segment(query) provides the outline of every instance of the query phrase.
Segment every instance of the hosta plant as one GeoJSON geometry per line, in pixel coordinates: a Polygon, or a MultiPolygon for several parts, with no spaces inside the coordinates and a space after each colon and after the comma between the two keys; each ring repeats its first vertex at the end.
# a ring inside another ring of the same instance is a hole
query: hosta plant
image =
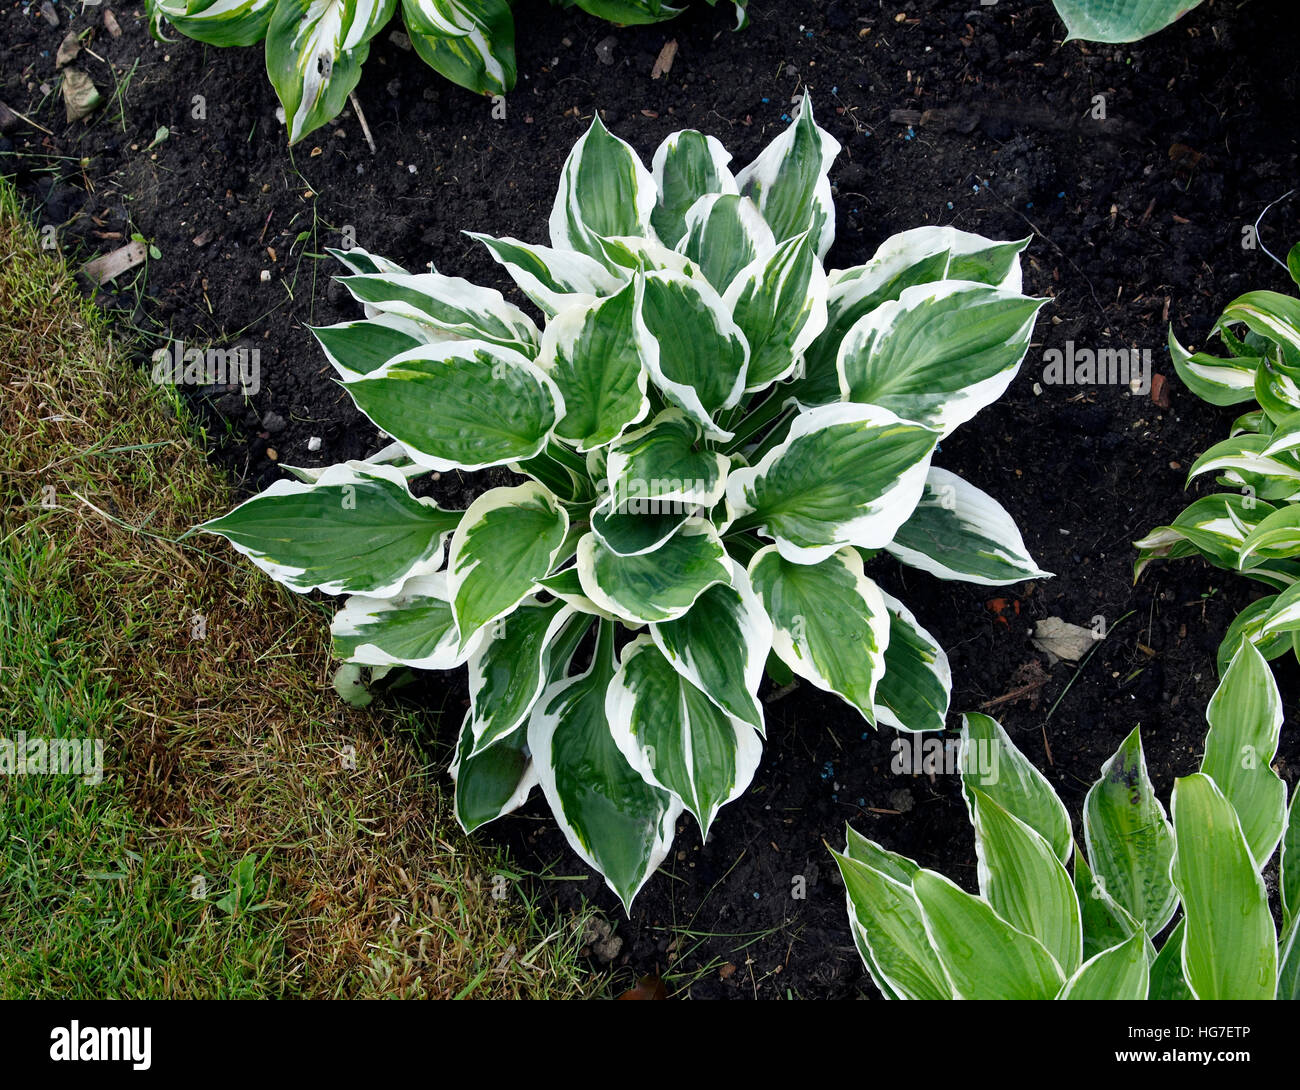
{"type": "Polygon", "coordinates": [[[470,701],[453,764],[458,818],[470,830],[518,806],[538,784],[574,850],[602,873],[626,906],[667,852],[683,807],[706,833],[719,808],[745,790],[758,764],[765,727],[758,689],[766,666],[785,683],[792,674],[841,697],[867,721],[915,730],[941,729],[950,697],[947,656],[906,607],[867,575],[863,564],[879,549],[938,577],[1001,585],[1040,575],[1009,514],[985,492],[929,462],[939,440],[1005,391],[1025,354],[1040,301],[1020,294],[1019,242],[999,243],[947,228],[920,228],[889,239],[866,265],[825,273],[822,262],[835,234],[828,170],[839,147],[805,104],[798,118],[747,167],[734,175],[719,141],[690,130],[668,136],[647,167],[596,119],[567,159],[550,219],[550,246],[474,234],[540,311],[542,326],[495,291],[437,272],[413,274],[358,249],[339,255],[353,274],[342,279],[368,317],[314,331],[352,400],[394,442],[372,458],[299,473],[206,525],[291,589],[348,595],[331,629],[338,654],[355,667],[468,668],[470,701]],[[507,467],[520,482],[489,488],[464,511],[445,510],[409,486],[425,473],[507,467]]]}
{"type": "MultiPolygon", "coordinates": [[[[267,72],[282,106],[291,144],[338,116],[357,84],[373,38],[394,17],[399,0],[144,0],[153,35],[161,39],[163,21],[187,37],[214,46],[248,46],[264,41],[267,72]]],[[[400,0],[404,29],[414,50],[428,65],[456,84],[479,93],[496,95],[510,92],[516,80],[514,20],[509,0],[400,0]]],[[[685,9],[656,0],[554,0],[621,24],[648,23],[673,18],[685,9]]],[[[735,0],[738,26],[744,26],[746,0],[735,0]]]]}
{"type": "Polygon", "coordinates": [[[849,829],[846,850],[835,856],[846,885],[850,926],[871,978],[888,999],[1297,999],[1300,993],[1300,815],[1293,801],[1288,819],[1286,785],[1271,768],[1283,719],[1278,691],[1265,661],[1249,642],[1241,644],[1207,710],[1209,728],[1200,770],[1175,782],[1170,817],[1150,784],[1138,729],[1121,744],[1085,797],[1083,847],[1076,842],[1068,812],[1053,789],[992,718],[969,714],[962,728],[960,759],[963,791],[975,836],[978,895],[849,829]],[[1282,928],[1280,940],[1261,873],[1280,846],[1282,928]]]}
{"type": "Polygon", "coordinates": [[[1074,39],[1106,43],[1128,43],[1147,37],[1163,29],[1200,4],[1201,0],[1054,0],[1057,11],[1069,30],[1067,40],[1074,39]]]}
{"type": "MultiPolygon", "coordinates": [[[[1242,611],[1229,627],[1218,652],[1219,668],[1224,669],[1242,639],[1251,640],[1270,661],[1291,649],[1300,658],[1300,488],[1300,299],[1270,291],[1253,291],[1231,302],[1214,327],[1227,355],[1187,351],[1169,331],[1169,348],[1180,379],[1199,397],[1220,407],[1251,402],[1255,406],[1234,421],[1230,436],[1203,453],[1190,468],[1188,482],[1212,472],[1223,491],[1196,500],[1168,525],[1156,528],[1137,543],[1136,578],[1152,560],[1200,555],[1217,567],[1242,574],[1277,592],[1260,598],[1242,611]]],[[[1288,266],[1300,285],[1300,248],[1291,251],[1288,266]]]]}

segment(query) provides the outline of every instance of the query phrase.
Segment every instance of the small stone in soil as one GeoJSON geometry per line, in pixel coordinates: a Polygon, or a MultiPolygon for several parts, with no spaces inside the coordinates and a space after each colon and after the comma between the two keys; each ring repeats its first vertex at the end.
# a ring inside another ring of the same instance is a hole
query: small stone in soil
{"type": "Polygon", "coordinates": [[[40,9],[42,15],[51,27],[58,27],[60,24],[60,20],[51,0],[43,0],[40,9]]]}

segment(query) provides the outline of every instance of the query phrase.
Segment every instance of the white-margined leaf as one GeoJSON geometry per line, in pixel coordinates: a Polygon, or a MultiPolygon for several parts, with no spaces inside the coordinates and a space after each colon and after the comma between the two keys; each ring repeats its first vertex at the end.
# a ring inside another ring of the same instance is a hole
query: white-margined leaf
{"type": "Polygon", "coordinates": [[[326,252],[344,265],[352,273],[361,275],[390,273],[407,274],[407,270],[402,266],[383,256],[373,254],[360,247],[354,246],[347,250],[329,247],[325,247],[326,252]]]}
{"type": "Polygon", "coordinates": [[[643,503],[636,501],[618,510],[613,509],[611,495],[591,511],[591,529],[600,542],[611,552],[623,557],[634,557],[654,552],[678,532],[693,515],[692,509],[672,500],[662,503],[652,500],[643,503]]]}
{"type": "Polygon", "coordinates": [[[658,199],[651,215],[651,223],[657,235],[667,246],[676,247],[687,230],[686,215],[699,199],[710,194],[734,194],[738,192],[735,179],[728,167],[731,156],[717,139],[694,130],[683,130],[671,134],[659,145],[652,159],[652,174],[658,199]]]}
{"type": "Polygon", "coordinates": [[[1171,327],[1167,337],[1169,351],[1179,377],[1188,388],[1201,399],[1220,406],[1238,404],[1254,399],[1255,372],[1259,362],[1258,357],[1220,358],[1204,353],[1191,353],[1178,342],[1171,327]]]}
{"type": "Polygon", "coordinates": [[[625,282],[624,278],[612,272],[594,258],[577,251],[524,243],[510,237],[497,238],[474,232],[465,232],[471,237],[482,243],[493,257],[509,274],[522,291],[549,317],[572,304],[576,295],[607,296],[618,292],[625,282]]]}
{"type": "Polygon", "coordinates": [[[1148,996],[1150,968],[1147,955],[1146,936],[1139,931],[1121,943],[1094,955],[1081,965],[1068,982],[1058,998],[1064,1000],[1145,1000],[1148,996]]]}
{"type": "MultiPolygon", "coordinates": [[[[1125,942],[1134,935],[1143,931],[1142,925],[1107,893],[1102,883],[1098,881],[1087,861],[1086,853],[1076,844],[1073,855],[1073,882],[1080,909],[1083,932],[1083,956],[1086,961],[1098,954],[1125,942]]],[[[1152,945],[1149,949],[1150,960],[1154,961],[1157,955],[1152,945]]]]}
{"type": "Polygon", "coordinates": [[[145,7],[149,17],[151,34],[157,39],[164,40],[158,21],[165,18],[168,23],[185,36],[197,41],[220,47],[245,46],[255,44],[265,38],[276,0],[146,0],[145,7]]]}
{"type": "Polygon", "coordinates": [[[1057,11],[1068,29],[1067,41],[1077,39],[1093,42],[1124,43],[1136,41],[1156,33],[1172,23],[1199,4],[1202,0],[1054,0],[1057,11]]]}
{"type": "Polygon", "coordinates": [[[943,730],[951,695],[951,669],[945,652],[930,633],[919,624],[903,603],[881,591],[890,619],[890,635],[885,651],[885,668],[875,696],[875,716],[878,723],[911,732],[943,730]]]}
{"type": "Polygon", "coordinates": [[[377,667],[398,665],[427,670],[450,670],[462,664],[479,647],[475,641],[462,651],[448,593],[446,572],[437,572],[408,580],[397,595],[386,598],[356,595],[350,597],[331,623],[331,633],[335,654],[346,662],[377,667]]]}
{"type": "Polygon", "coordinates": [[[467,833],[523,805],[538,780],[538,770],[529,753],[526,733],[521,730],[499,740],[497,744],[477,753],[473,753],[472,710],[464,716],[458,739],[456,755],[449,772],[455,784],[454,808],[458,822],[467,833]]]}
{"type": "Polygon", "coordinates": [[[702,448],[702,428],[680,409],[670,408],[660,413],[646,426],[624,434],[609,448],[606,468],[614,510],[637,514],[648,514],[664,510],[667,505],[713,507],[724,495],[729,461],[725,455],[702,448]]]}
{"type": "Polygon", "coordinates": [[[583,591],[578,571],[575,565],[537,580],[538,587],[562,600],[579,612],[587,615],[600,617],[612,622],[618,620],[611,613],[598,607],[583,591]]]}
{"type": "Polygon", "coordinates": [[[1300,791],[1295,791],[1289,807],[1287,825],[1281,845],[1279,865],[1279,883],[1284,922],[1291,923],[1300,917],[1300,805],[1296,801],[1300,796],[1300,791]]]}
{"type": "Polygon", "coordinates": [[[514,20],[508,0],[402,0],[405,29],[417,54],[444,77],[463,87],[481,94],[504,95],[515,86],[514,20]]]}
{"type": "Polygon", "coordinates": [[[381,314],[375,318],[341,323],[323,327],[308,327],[324,351],[329,361],[345,382],[377,370],[397,355],[444,338],[430,335],[428,328],[392,315],[381,314]]]}
{"type": "Polygon", "coordinates": [[[719,293],[725,293],[736,276],[754,261],[766,259],[776,248],[774,236],[752,200],[734,193],[710,193],[700,198],[686,213],[686,232],[676,244],[677,250],[697,265],[701,273],[719,293]]]}

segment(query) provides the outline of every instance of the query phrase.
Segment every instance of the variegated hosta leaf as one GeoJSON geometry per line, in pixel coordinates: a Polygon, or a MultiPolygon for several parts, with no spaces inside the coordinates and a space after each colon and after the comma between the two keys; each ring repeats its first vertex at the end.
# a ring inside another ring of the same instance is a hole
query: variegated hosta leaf
{"type": "Polygon", "coordinates": [[[1068,28],[1067,41],[1076,39],[1107,43],[1124,43],[1136,41],[1156,33],[1199,5],[1202,0],[1054,0],[1057,11],[1068,28]]]}
{"type": "Polygon", "coordinates": [[[163,41],[159,21],[163,18],[179,32],[194,40],[219,47],[246,46],[262,41],[266,35],[276,0],[166,0],[146,0],[145,8],[149,16],[151,35],[163,41]]]}
{"type": "Polygon", "coordinates": [[[392,18],[397,0],[276,0],[266,35],[266,62],[269,76],[283,107],[291,144],[339,115],[356,85],[369,49],[369,40],[392,18]]]}
{"type": "Polygon", "coordinates": [[[465,232],[471,237],[482,243],[493,257],[509,274],[522,291],[549,317],[572,304],[574,295],[609,296],[620,290],[625,280],[588,255],[577,251],[523,243],[511,237],[498,238],[474,232],[465,232]]]}
{"type": "Polygon", "coordinates": [[[452,537],[448,561],[448,588],[463,648],[481,627],[511,611],[533,591],[536,581],[551,572],[570,527],[567,512],[547,489],[533,481],[519,486],[493,488],[476,499],[466,511],[452,537]]]}
{"type": "Polygon", "coordinates": [[[1256,369],[1260,361],[1257,357],[1219,358],[1203,353],[1191,353],[1178,342],[1171,327],[1168,334],[1168,347],[1179,377],[1198,397],[1212,404],[1223,406],[1236,404],[1254,399],[1256,369]]]}
{"type": "Polygon", "coordinates": [[[455,759],[449,769],[455,788],[454,808],[458,822],[466,832],[471,832],[483,825],[521,806],[539,780],[537,767],[530,755],[526,732],[518,731],[501,739],[495,745],[473,754],[473,712],[466,712],[460,731],[455,759]]]}
{"type": "Polygon", "coordinates": [[[1250,641],[1242,641],[1205,712],[1209,727],[1200,771],[1211,777],[1235,809],[1258,869],[1263,869],[1280,842],[1286,819],[1287,786],[1271,767],[1278,746],[1283,715],[1281,697],[1266,661],[1250,641]]]}
{"type": "Polygon", "coordinates": [[[1242,641],[1246,640],[1253,644],[1265,660],[1273,660],[1293,648],[1291,633],[1283,632],[1264,635],[1263,626],[1276,602],[1277,595],[1268,595],[1252,603],[1239,613],[1230,624],[1219,646],[1216,661],[1217,672],[1222,675],[1226,672],[1242,641]]]}
{"type": "Polygon", "coordinates": [[[756,391],[793,374],[807,348],[826,325],[826,278],[813,247],[813,235],[806,233],[783,242],[769,257],[758,257],[734,278],[724,298],[751,349],[746,382],[747,391],[756,391]]]}
{"type": "Polygon", "coordinates": [[[944,876],[922,868],[913,877],[913,888],[919,902],[928,935],[952,983],[956,997],[967,999],[1054,999],[1066,981],[1055,959],[1039,941],[1002,920],[984,900],[965,892],[944,876]]]}
{"type": "MultiPolygon", "coordinates": [[[[1076,845],[1073,856],[1074,871],[1073,876],[1074,889],[1080,908],[1083,931],[1083,958],[1087,960],[1126,941],[1143,930],[1141,925],[1109,895],[1095,876],[1087,861],[1085,852],[1076,845]]],[[[1153,960],[1155,956],[1153,946],[1150,952],[1153,960]]]]}
{"type": "Polygon", "coordinates": [[[719,808],[742,794],[751,782],[761,756],[761,743],[756,729],[726,713],[670,664],[649,636],[640,636],[623,649],[619,667],[606,694],[606,714],[616,744],[630,765],[649,783],[670,792],[697,820],[704,840],[719,808]]]}
{"type": "Polygon", "coordinates": [[[473,751],[477,754],[524,725],[533,706],[547,683],[553,647],[562,630],[572,641],[587,630],[586,618],[576,616],[573,607],[558,599],[543,604],[535,600],[525,600],[511,613],[486,626],[476,648],[469,657],[469,689],[472,712],[473,751]]]}
{"type": "Polygon", "coordinates": [[[371,309],[406,319],[459,338],[484,341],[519,352],[531,359],[537,354],[541,336],[532,320],[495,290],[475,285],[461,278],[435,273],[381,273],[338,278],[356,299],[371,309]]]}
{"type": "Polygon", "coordinates": [[[613,497],[608,497],[591,512],[591,529],[600,542],[611,552],[621,557],[640,556],[655,552],[681,528],[692,515],[694,509],[672,500],[661,503],[657,500],[633,501],[619,510],[613,509],[613,497]]]}
{"type": "Polygon", "coordinates": [[[888,545],[920,500],[938,432],[900,418],[889,410],[873,405],[836,404],[819,407],[794,417],[786,438],[753,467],[733,470],[727,481],[727,499],[735,519],[775,539],[783,556],[797,563],[814,563],[826,558],[848,543],[872,550],[888,545]]]}
{"type": "Polygon", "coordinates": [[[890,620],[890,633],[885,652],[885,669],[876,691],[874,711],[878,723],[913,732],[943,730],[951,695],[951,671],[946,654],[931,634],[919,624],[903,603],[882,592],[890,620]]]}
{"type": "Polygon", "coordinates": [[[1300,367],[1290,365],[1266,355],[1260,358],[1255,375],[1255,397],[1268,417],[1276,424],[1295,415],[1300,408],[1300,367]]]}
{"type": "Polygon", "coordinates": [[[939,429],[944,437],[1002,395],[1014,377],[1027,351],[1037,312],[1045,301],[971,282],[948,281],[905,288],[897,300],[880,305],[852,327],[840,346],[837,365],[843,399],[881,405],[904,417],[939,429]]]}
{"type": "Polygon", "coordinates": [[[503,95],[514,87],[516,79],[514,20],[508,0],[401,0],[406,31],[417,54],[439,73],[460,86],[481,94],[503,95]]]}
{"type": "Polygon", "coordinates": [[[963,716],[962,741],[959,759],[965,790],[978,789],[1044,838],[1063,864],[1070,858],[1073,840],[1068,810],[1048,781],[1014,744],[999,723],[990,716],[973,713],[963,716]]]}
{"type": "Polygon", "coordinates": [[[631,425],[643,419],[648,412],[647,375],[641,364],[647,338],[637,316],[639,285],[631,282],[615,295],[589,305],[576,302],[558,313],[547,325],[538,364],[550,377],[564,398],[565,411],[555,428],[556,436],[575,444],[580,454],[607,445],[631,425]]]}
{"type": "Polygon", "coordinates": [[[757,694],[773,639],[772,624],[753,590],[746,570],[732,561],[732,585],[716,584],[703,592],[688,611],[680,618],[651,625],[650,636],[669,664],[727,714],[763,733],[764,717],[757,694]]]}
{"type": "Polygon", "coordinates": [[[1121,943],[1093,956],[1081,966],[1067,984],[1058,998],[1065,1000],[1145,1000],[1148,995],[1150,970],[1144,933],[1137,932],[1121,943]]]}
{"type": "Polygon", "coordinates": [[[979,885],[981,894],[1002,919],[1042,942],[1067,977],[1075,972],[1082,960],[1082,928],[1079,905],[1069,874],[1049,843],[1027,824],[1014,817],[988,795],[973,787],[966,790],[976,839],[979,885]]]}
{"type": "Polygon", "coordinates": [[[1300,915],[1300,804],[1295,800],[1300,799],[1300,791],[1295,791],[1289,807],[1287,825],[1282,842],[1279,865],[1279,885],[1284,924],[1292,924],[1300,915]]]}
{"type": "Polygon", "coordinates": [[[577,568],[573,566],[538,580],[537,585],[557,598],[562,600],[579,612],[591,616],[597,616],[612,622],[618,620],[613,615],[597,606],[583,591],[577,568]]]}
{"type": "Polygon", "coordinates": [[[360,247],[355,246],[348,250],[326,247],[326,252],[347,267],[351,273],[362,275],[391,273],[407,275],[407,269],[383,256],[372,254],[360,247]]]}
{"type": "Polygon", "coordinates": [[[1217,471],[1235,471],[1240,474],[1254,474],[1264,478],[1276,479],[1287,484],[1287,497],[1300,490],[1300,462],[1293,453],[1285,452],[1274,455],[1266,455],[1262,452],[1271,444],[1271,436],[1259,434],[1242,434],[1213,445],[1198,458],[1189,471],[1188,482],[1205,473],[1217,471]]]}
{"type": "Polygon", "coordinates": [[[1263,880],[1258,873],[1235,810],[1209,775],[1199,773],[1175,781],[1172,805],[1174,829],[1178,846],[1170,871],[1184,910],[1183,970],[1195,998],[1206,1000],[1274,999],[1277,988],[1277,938],[1263,880]]]}
{"type": "Polygon", "coordinates": [[[613,625],[602,620],[593,664],[584,674],[564,678],[550,685],[535,705],[529,721],[527,738],[544,794],[561,829],[573,850],[600,873],[628,910],[637,892],[667,855],[682,806],[670,793],[648,783],[628,762],[614,741],[605,708],[607,691],[614,676],[613,625]]]}
{"type": "Polygon", "coordinates": [[[528,460],[543,451],[565,404],[553,381],[536,365],[517,352],[478,340],[422,347],[400,355],[378,370],[344,385],[361,411],[377,426],[402,444],[416,463],[434,470],[472,470],[528,460]]]}
{"type": "Polygon", "coordinates": [[[735,407],[745,389],[749,349],[743,335],[718,293],[703,280],[696,280],[671,271],[653,271],[638,280],[642,290],[639,320],[643,323],[644,361],[652,379],[664,396],[699,424],[713,438],[726,440],[731,436],[713,423],[713,416],[720,410],[735,407]]]}
{"type": "Polygon", "coordinates": [[[608,265],[599,237],[647,235],[650,231],[650,218],[656,199],[654,179],[628,144],[608,132],[597,113],[593,117],[592,124],[570,153],[563,168],[560,185],[550,218],[550,238],[554,248],[580,251],[608,265]]]}
{"type": "Polygon", "coordinates": [[[740,193],[755,201],[779,243],[811,230],[815,240],[818,259],[824,259],[835,237],[834,211],[828,174],[831,164],[840,151],[840,143],[814,122],[810,96],[805,93],[798,115],[792,124],[769,144],[751,164],[738,173],[736,179],[740,193]]]}
{"type": "Polygon", "coordinates": [[[1237,555],[1237,566],[1239,570],[1249,568],[1262,559],[1284,559],[1300,554],[1300,508],[1289,505],[1266,516],[1252,530],[1243,541],[1237,555]]]}
{"type": "Polygon", "coordinates": [[[747,570],[752,584],[773,625],[772,647],[776,655],[794,672],[822,690],[835,693],[856,708],[868,722],[874,723],[877,686],[884,671],[891,619],[880,589],[863,572],[862,558],[848,547],[813,565],[787,561],[774,546],[766,546],[754,555],[747,570]]]}
{"type": "Polygon", "coordinates": [[[680,409],[670,408],[658,414],[648,426],[626,433],[610,447],[606,468],[614,510],[637,514],[648,514],[672,504],[688,509],[694,506],[713,507],[725,493],[728,459],[720,453],[701,449],[702,432],[699,426],[680,409]]]}
{"type": "Polygon", "coordinates": [[[404,319],[381,313],[377,318],[341,323],[324,327],[308,327],[324,351],[329,361],[345,382],[377,370],[394,357],[442,338],[427,335],[430,331],[404,319]]]}
{"type": "Polygon", "coordinates": [[[469,655],[478,653],[475,640],[462,651],[448,593],[446,572],[438,572],[408,580],[397,595],[386,599],[354,594],[336,615],[331,625],[334,653],[347,662],[371,666],[401,665],[426,670],[450,670],[462,664],[469,655]]]}
{"type": "Polygon", "coordinates": [[[1154,936],[1165,927],[1177,907],[1178,896],[1170,880],[1169,869],[1174,847],[1174,833],[1149,780],[1139,732],[1136,727],[1117,751],[1102,767],[1100,779],[1091,787],[1085,799],[1084,830],[1089,859],[1104,889],[1154,936]]]}
{"type": "Polygon", "coordinates": [[[1300,582],[1293,584],[1276,596],[1271,605],[1264,615],[1259,627],[1260,636],[1267,639],[1282,634],[1290,634],[1300,631],[1300,582]]]}
{"type": "Polygon", "coordinates": [[[732,157],[717,139],[694,130],[682,130],[669,135],[659,146],[652,159],[652,173],[658,199],[651,215],[651,223],[660,240],[667,246],[676,247],[687,230],[686,214],[703,197],[710,194],[734,194],[738,192],[735,180],[727,165],[732,157]]]}
{"type": "Polygon", "coordinates": [[[930,466],[922,499],[887,547],[889,552],[903,562],[944,579],[955,579],[983,585],[1004,585],[1032,578],[1051,576],[1036,566],[1011,515],[991,496],[947,470],[930,466]]]}
{"type": "Polygon", "coordinates": [[[681,617],[709,586],[730,581],[730,566],[717,530],[704,519],[692,517],[655,552],[624,556],[614,553],[593,533],[586,534],[578,543],[577,569],[583,591],[597,607],[630,624],[661,622],[681,617]]]}
{"type": "Polygon", "coordinates": [[[724,293],[738,274],[754,261],[770,257],[776,246],[774,236],[752,200],[734,193],[711,193],[702,197],[688,209],[685,219],[685,233],[676,244],[677,250],[698,266],[701,273],[719,293],[724,293]]]}
{"type": "Polygon", "coordinates": [[[1168,1000],[1187,1001],[1195,999],[1188,986],[1183,974],[1182,956],[1185,927],[1185,917],[1174,925],[1150,968],[1150,981],[1147,999],[1154,1001],[1168,1000]]]}
{"type": "Polygon", "coordinates": [[[392,466],[341,464],[327,468],[314,483],[280,480],[223,516],[203,524],[198,528],[222,536],[264,572],[297,593],[319,590],[329,594],[364,594],[374,597],[392,597],[411,577],[433,573],[441,567],[444,542],[461,519],[461,513],[444,511],[431,499],[411,497],[403,474],[392,466]]]}
{"type": "Polygon", "coordinates": [[[1244,540],[1261,521],[1276,510],[1273,506],[1252,496],[1229,493],[1222,493],[1195,500],[1168,526],[1158,527],[1133,544],[1140,551],[1135,567],[1135,579],[1152,559],[1178,558],[1199,552],[1220,567],[1236,570],[1239,551],[1244,540]]]}
{"type": "Polygon", "coordinates": [[[920,906],[911,885],[912,877],[919,869],[914,862],[888,852],[849,829],[845,854],[833,853],[845,883],[849,917],[859,949],[875,983],[889,999],[951,999],[954,993],[939,957],[926,932],[920,906]]]}
{"type": "Polygon", "coordinates": [[[1214,328],[1222,334],[1228,328],[1242,323],[1258,337],[1295,352],[1300,350],[1300,299],[1270,291],[1253,291],[1245,294],[1232,301],[1224,310],[1214,328]]]}

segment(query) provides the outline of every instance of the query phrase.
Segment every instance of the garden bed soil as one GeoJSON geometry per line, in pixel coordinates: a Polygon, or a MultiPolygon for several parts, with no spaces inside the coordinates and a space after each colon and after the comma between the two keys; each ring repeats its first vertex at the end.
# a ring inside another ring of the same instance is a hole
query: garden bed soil
{"type": "MultiPolygon", "coordinates": [[[[29,119],[0,136],[1,162],[78,263],[142,234],[160,254],[98,297],[152,337],[260,350],[260,391],[249,401],[219,390],[198,398],[213,457],[248,494],[281,476],[280,462],[314,466],[372,453],[379,440],[341,391],[306,327],[359,316],[322,254],[349,234],[370,251],[518,293],[462,228],[542,242],[561,164],[595,110],[648,160],[666,134],[690,126],[718,136],[742,166],[784,127],[796,93],[810,88],[818,119],[845,147],[832,172],[838,231],[828,268],[862,263],[894,231],[941,222],[997,238],[1032,237],[1025,259],[1026,292],[1050,296],[1025,365],[1005,397],[947,440],[935,461],[993,493],[1014,515],[1036,560],[1056,577],[1002,590],[945,582],[878,560],[874,574],[941,640],[953,662],[953,712],[988,707],[1051,780],[1076,817],[1101,764],[1137,723],[1160,798],[1198,763],[1217,645],[1231,618],[1262,589],[1193,561],[1158,565],[1133,585],[1131,541],[1182,510],[1185,472],[1200,451],[1224,436],[1234,413],[1202,404],[1175,379],[1164,346],[1167,325],[1199,347],[1222,306],[1247,288],[1289,289],[1286,274],[1260,249],[1243,249],[1243,230],[1297,178],[1295,21],[1287,3],[1209,1],[1152,41],[1124,48],[1061,42],[1064,32],[1049,3],[895,0],[879,3],[753,0],[751,29],[733,35],[729,10],[699,6],[667,25],[622,29],[533,0],[517,4],[520,81],[499,120],[488,102],[443,81],[383,32],[375,41],[357,92],[378,150],[372,155],[351,110],[289,151],[258,48],[220,51],[183,39],[156,45],[137,7],[113,8],[121,37],[105,32],[105,8],[60,4],[57,30],[31,5],[11,3],[0,17],[0,99],[29,119]],[[1167,383],[1168,406],[1124,389],[1041,386],[1044,349],[1076,346],[1147,348],[1167,383]],[[54,59],[67,28],[92,31],[79,61],[109,102],[87,122],[65,123],[54,59]],[[1028,640],[1035,620],[1051,616],[1114,628],[1082,668],[1050,663],[1028,640]],[[650,71],[666,41],[679,43],[671,72],[656,81],[650,71]],[[1027,697],[987,705],[1045,676],[1027,697]]],[[[569,850],[539,801],[481,833],[510,841],[518,865],[561,879],[533,884],[563,912],[588,899],[608,911],[620,942],[601,950],[626,982],[658,971],[699,997],[850,997],[873,993],[847,929],[842,886],[826,846],[842,846],[844,823],[974,888],[975,854],[957,778],[892,772],[891,731],[873,731],[838,701],[806,686],[768,705],[768,745],[751,791],[721,813],[707,846],[685,818],[670,858],[637,899],[630,918],[569,850]]],[[[1293,786],[1300,771],[1297,665],[1289,656],[1276,664],[1289,712],[1276,768],[1293,786]]],[[[1262,242],[1279,255],[1300,235],[1300,197],[1279,203],[1262,225],[1262,242]]],[[[426,696],[449,710],[431,753],[444,763],[465,688],[433,679],[426,696]]],[[[439,499],[463,504],[490,482],[451,474],[435,486],[439,499]]]]}

